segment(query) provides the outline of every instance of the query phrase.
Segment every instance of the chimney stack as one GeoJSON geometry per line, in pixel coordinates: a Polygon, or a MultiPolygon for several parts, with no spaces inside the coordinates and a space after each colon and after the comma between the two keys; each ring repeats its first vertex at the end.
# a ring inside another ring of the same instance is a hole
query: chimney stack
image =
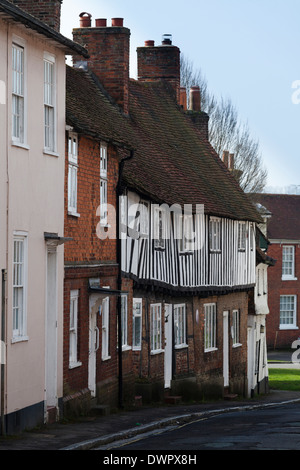
{"type": "MultiPolygon", "coordinates": [[[[111,22],[111,26],[107,26],[107,20],[100,18],[95,20],[95,27],[92,26],[91,15],[86,13],[80,13],[80,27],[73,29],[73,40],[86,48],[89,54],[89,58],[87,61],[87,68],[94,73],[108,93],[122,109],[126,115],[128,112],[129,76],[129,56],[130,30],[123,26],[124,18],[112,18],[111,22]]],[[[73,55],[73,64],[74,66],[82,60],[79,56],[73,55]]]]}
{"type": "Polygon", "coordinates": [[[60,31],[61,5],[63,0],[9,0],[13,3],[20,8],[49,26],[53,29],[58,32],[60,31]]]}
{"type": "Polygon", "coordinates": [[[223,151],[222,158],[222,160],[226,167],[229,168],[229,152],[227,151],[223,151]]]}
{"type": "Polygon", "coordinates": [[[187,109],[187,97],[186,88],[184,87],[180,87],[180,105],[183,109],[185,112],[187,109]]]}
{"type": "Polygon", "coordinates": [[[171,84],[174,90],[178,104],[180,101],[180,49],[176,46],[172,45],[172,36],[168,34],[163,35],[162,44],[158,46],[154,46],[154,41],[146,41],[144,47],[138,47],[137,52],[138,80],[144,82],[151,82],[163,80],[171,84]]]}
{"type": "Polygon", "coordinates": [[[201,106],[200,87],[198,86],[194,86],[190,88],[190,93],[189,108],[191,111],[200,112],[201,110],[201,106]]]}

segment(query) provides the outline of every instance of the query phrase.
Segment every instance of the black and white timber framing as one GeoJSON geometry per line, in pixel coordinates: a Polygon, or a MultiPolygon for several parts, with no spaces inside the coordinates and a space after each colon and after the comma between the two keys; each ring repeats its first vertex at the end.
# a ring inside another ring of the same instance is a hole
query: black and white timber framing
{"type": "Polygon", "coordinates": [[[167,288],[175,291],[194,292],[192,293],[207,291],[213,292],[241,290],[252,287],[255,283],[255,223],[207,215],[204,210],[191,211],[186,215],[185,209],[168,210],[162,205],[155,204],[141,198],[138,194],[129,191],[127,195],[121,198],[121,229],[122,261],[121,266],[123,275],[130,277],[142,285],[153,285],[167,288]],[[182,242],[184,236],[188,239],[186,244],[182,242]],[[163,211],[163,217],[155,215],[163,211]]]}

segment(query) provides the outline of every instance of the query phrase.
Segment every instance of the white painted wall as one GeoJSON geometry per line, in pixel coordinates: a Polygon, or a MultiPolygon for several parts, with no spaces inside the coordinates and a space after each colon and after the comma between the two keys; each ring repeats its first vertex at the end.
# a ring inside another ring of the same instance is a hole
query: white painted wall
{"type": "MultiPolygon", "coordinates": [[[[8,264],[7,301],[7,378],[6,389],[7,393],[6,414],[45,401],[45,392],[46,284],[46,245],[43,232],[54,232],[63,237],[64,201],[65,105],[65,57],[63,53],[41,37],[34,34],[28,29],[14,25],[9,26],[0,20],[0,63],[6,67],[0,67],[0,102],[3,101],[2,82],[6,82],[7,99],[5,104],[0,104],[0,118],[3,124],[6,111],[8,118],[7,130],[1,123],[0,131],[0,268],[5,262],[4,254],[5,224],[5,194],[6,190],[5,179],[7,162],[9,179],[8,186],[8,264]],[[12,261],[13,247],[12,243],[14,231],[28,232],[28,259],[27,332],[28,340],[12,344],[12,261]],[[25,42],[26,54],[27,138],[28,149],[11,145],[11,56],[12,40],[16,35],[25,42]],[[43,112],[43,60],[45,51],[56,56],[57,98],[57,156],[48,155],[43,152],[44,145],[43,112]]],[[[62,397],[62,374],[63,288],[63,246],[58,246],[58,281],[58,348],[57,395],[62,397]]]]}

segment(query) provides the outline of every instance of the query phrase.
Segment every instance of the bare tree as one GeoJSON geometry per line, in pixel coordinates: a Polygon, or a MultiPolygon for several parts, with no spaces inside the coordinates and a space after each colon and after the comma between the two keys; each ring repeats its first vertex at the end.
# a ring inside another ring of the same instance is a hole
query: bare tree
{"type": "Polygon", "coordinates": [[[221,159],[224,150],[234,154],[235,170],[234,174],[240,185],[245,192],[263,192],[267,179],[267,171],[263,165],[258,141],[252,138],[247,124],[240,121],[237,110],[230,99],[223,99],[217,100],[213,94],[209,91],[206,79],[200,70],[195,70],[193,64],[190,60],[183,56],[181,59],[181,85],[188,89],[192,86],[199,86],[201,94],[201,109],[209,115],[209,141],[221,159]]]}

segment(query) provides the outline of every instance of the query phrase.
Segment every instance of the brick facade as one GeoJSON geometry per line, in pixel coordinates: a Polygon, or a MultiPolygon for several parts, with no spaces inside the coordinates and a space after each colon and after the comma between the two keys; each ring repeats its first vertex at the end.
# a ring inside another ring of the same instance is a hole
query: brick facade
{"type": "Polygon", "coordinates": [[[63,0],[10,0],[17,6],[46,24],[58,32],[60,31],[60,27],[61,5],[63,0]]]}
{"type": "Polygon", "coordinates": [[[297,340],[300,335],[299,329],[300,319],[299,321],[300,301],[299,293],[300,289],[300,249],[298,244],[283,243],[284,246],[294,246],[295,254],[295,280],[282,280],[282,245],[278,243],[272,243],[268,250],[269,255],[277,261],[274,267],[268,271],[268,290],[269,294],[268,301],[270,313],[267,317],[267,345],[271,348],[290,348],[294,340],[297,340]],[[280,296],[284,296],[282,295],[296,296],[296,327],[291,329],[284,329],[280,324],[280,296]]]}

